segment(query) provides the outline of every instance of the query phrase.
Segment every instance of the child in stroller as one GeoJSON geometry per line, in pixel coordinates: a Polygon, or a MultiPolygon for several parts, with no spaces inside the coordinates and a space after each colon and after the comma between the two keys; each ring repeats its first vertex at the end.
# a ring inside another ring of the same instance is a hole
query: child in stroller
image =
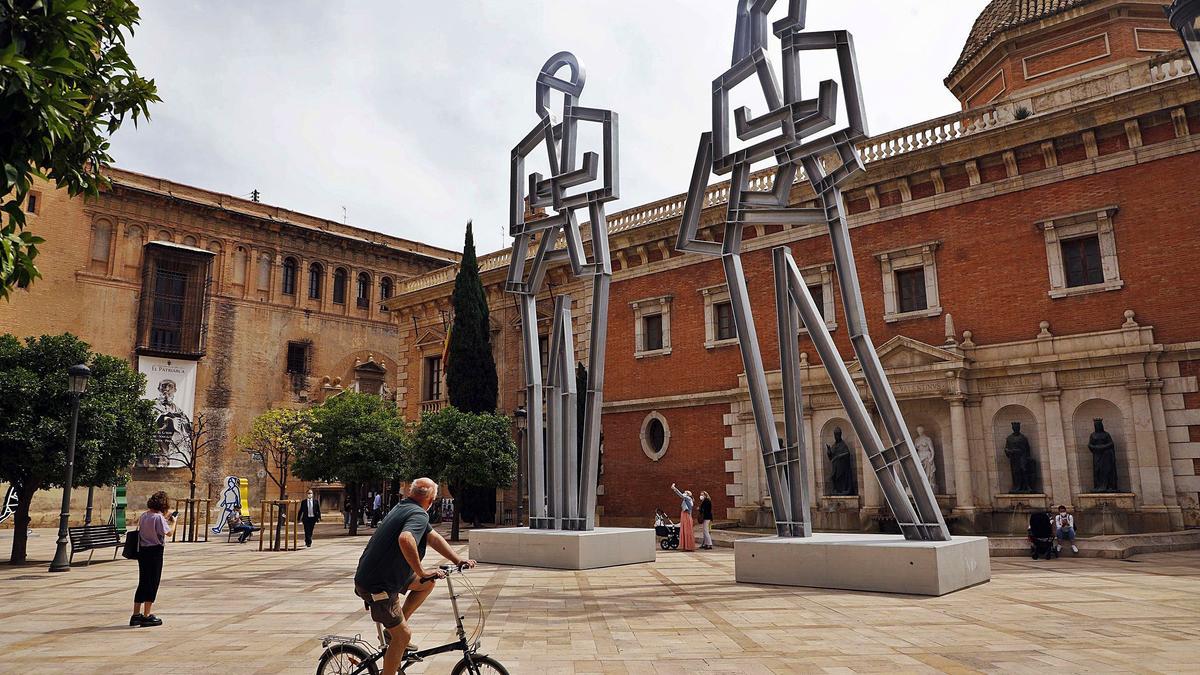
{"type": "Polygon", "coordinates": [[[1055,533],[1048,513],[1044,512],[1031,513],[1029,521],[1028,532],[1028,539],[1030,544],[1032,557],[1035,561],[1040,556],[1048,560],[1058,556],[1055,544],[1055,533]]]}
{"type": "Polygon", "coordinates": [[[680,530],[679,526],[674,525],[669,517],[661,508],[657,508],[655,518],[655,535],[660,538],[660,546],[662,550],[678,549],[680,542],[679,538],[680,530]]]}

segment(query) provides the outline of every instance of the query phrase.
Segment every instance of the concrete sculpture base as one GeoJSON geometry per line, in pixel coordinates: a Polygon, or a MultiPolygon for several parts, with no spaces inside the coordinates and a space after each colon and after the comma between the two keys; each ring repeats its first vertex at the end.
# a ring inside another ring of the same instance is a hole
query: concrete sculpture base
{"type": "Polygon", "coordinates": [[[735,577],[738,582],[939,596],[990,580],[989,545],[986,537],[956,537],[950,541],[907,541],[900,535],[819,533],[807,538],[756,538],[735,541],[735,577]]]}
{"type": "Polygon", "coordinates": [[[469,541],[469,556],[480,562],[559,569],[578,570],[651,562],[655,560],[657,545],[654,530],[645,528],[596,528],[590,531],[535,530],[527,528],[472,529],[469,541]]]}

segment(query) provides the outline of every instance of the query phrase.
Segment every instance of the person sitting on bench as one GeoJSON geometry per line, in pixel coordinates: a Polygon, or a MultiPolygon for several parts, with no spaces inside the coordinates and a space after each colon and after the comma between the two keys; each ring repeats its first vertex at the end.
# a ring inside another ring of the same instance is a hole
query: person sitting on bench
{"type": "Polygon", "coordinates": [[[227,523],[230,533],[235,533],[239,535],[238,543],[245,543],[252,533],[259,529],[251,524],[242,520],[241,515],[235,512],[229,516],[227,523]]]}

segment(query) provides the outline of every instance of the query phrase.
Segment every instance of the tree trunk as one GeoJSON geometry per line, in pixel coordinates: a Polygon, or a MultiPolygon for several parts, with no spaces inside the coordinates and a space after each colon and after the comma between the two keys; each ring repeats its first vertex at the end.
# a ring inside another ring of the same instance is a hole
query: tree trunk
{"type": "Polygon", "coordinates": [[[357,532],[359,515],[359,500],[358,487],[357,483],[348,483],[346,488],[350,490],[351,502],[351,508],[349,530],[350,536],[356,536],[357,532]]]}
{"type": "Polygon", "coordinates": [[[451,486],[454,496],[453,514],[451,532],[451,541],[457,542],[460,541],[460,532],[461,508],[463,501],[461,486],[451,486]]]}
{"type": "Polygon", "coordinates": [[[18,505],[15,515],[13,534],[13,543],[10,560],[10,564],[16,565],[25,563],[27,559],[27,534],[30,522],[29,513],[32,499],[37,490],[38,482],[30,481],[29,486],[21,485],[18,491],[19,499],[18,505]]]}
{"type": "Polygon", "coordinates": [[[195,500],[196,487],[195,478],[195,471],[193,470],[192,477],[189,486],[189,499],[186,512],[187,520],[187,528],[185,531],[185,541],[192,542],[197,540],[195,524],[196,517],[195,500]]]}

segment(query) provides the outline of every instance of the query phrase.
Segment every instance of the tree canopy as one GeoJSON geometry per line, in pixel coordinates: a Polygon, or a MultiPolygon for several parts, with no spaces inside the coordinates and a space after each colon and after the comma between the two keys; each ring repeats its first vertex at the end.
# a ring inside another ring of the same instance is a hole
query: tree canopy
{"type": "Polygon", "coordinates": [[[293,459],[297,454],[310,450],[319,438],[312,427],[313,416],[311,411],[285,408],[277,408],[265,412],[255,419],[249,431],[238,439],[239,446],[261,465],[266,474],[279,489],[279,498],[284,500],[293,459]]]}
{"type": "MultiPolygon", "coordinates": [[[[349,488],[368,481],[389,479],[399,474],[408,440],[407,425],[399,410],[393,403],[372,395],[347,391],[330,398],[312,409],[313,429],[318,438],[312,445],[297,452],[293,462],[294,473],[300,479],[313,481],[340,481],[349,488]]],[[[355,516],[351,518],[351,534],[356,534],[358,503],[353,504],[355,516]]],[[[357,489],[349,491],[357,499],[357,489]]]]}
{"type": "Polygon", "coordinates": [[[480,277],[473,239],[472,224],[468,222],[466,231],[464,249],[452,296],[454,314],[445,369],[449,403],[461,411],[473,413],[491,413],[497,411],[498,381],[491,343],[489,313],[486,296],[480,277]]]}
{"type": "Polygon", "coordinates": [[[46,178],[72,195],[96,195],[105,182],[100,171],[111,161],[108,138],[128,119],[148,118],[148,105],[159,100],[154,81],[141,77],[127,51],[124,42],[140,19],[138,7],[130,0],[0,0],[0,298],[7,298],[13,287],[24,288],[40,276],[35,261],[42,239],[25,230],[25,207],[34,176],[46,178]]]}
{"type": "MultiPolygon", "coordinates": [[[[457,499],[467,488],[491,488],[510,485],[514,479],[517,463],[517,450],[511,434],[511,419],[495,413],[470,414],[449,406],[438,411],[424,414],[413,438],[411,450],[408,454],[408,474],[414,477],[427,476],[447,483],[457,499]]],[[[457,540],[460,510],[456,508],[451,537],[457,540]]]]}
{"type": "Polygon", "coordinates": [[[71,334],[30,338],[23,342],[10,334],[0,335],[0,479],[17,486],[20,500],[15,523],[12,563],[24,562],[29,503],[36,490],[63,486],[71,420],[71,396],[68,392],[68,367],[81,363],[89,364],[92,373],[85,394],[81,397],[73,478],[74,486],[115,484],[126,478],[133,464],[153,451],[154,403],[144,398],[145,378],[121,359],[93,353],[88,344],[71,334]]]}

